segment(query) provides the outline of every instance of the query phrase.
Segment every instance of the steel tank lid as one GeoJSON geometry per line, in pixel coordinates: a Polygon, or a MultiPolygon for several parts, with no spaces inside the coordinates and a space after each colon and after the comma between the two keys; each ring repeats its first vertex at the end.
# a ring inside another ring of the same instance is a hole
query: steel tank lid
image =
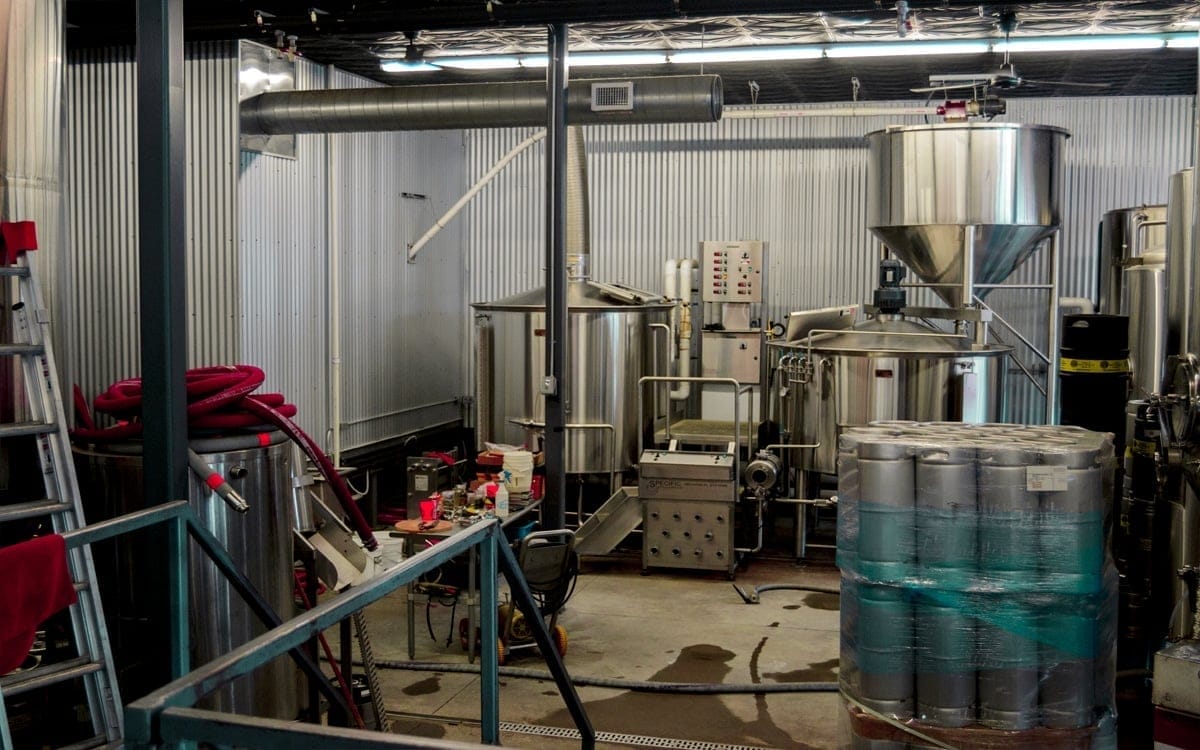
{"type": "Polygon", "coordinates": [[[1058,133],[1070,138],[1071,134],[1068,130],[1055,126],[1032,123],[983,122],[974,122],[970,123],[937,123],[902,125],[893,125],[874,131],[868,132],[865,137],[870,138],[880,135],[905,132],[928,131],[964,130],[976,131],[989,130],[1040,130],[1058,133]]]}
{"type": "MultiPolygon", "coordinates": [[[[1011,347],[998,345],[976,346],[970,339],[944,332],[918,322],[901,318],[880,319],[876,318],[858,324],[849,330],[813,335],[811,348],[813,352],[874,356],[927,357],[1002,356],[1011,351],[1011,347]]],[[[797,350],[809,350],[807,339],[793,342],[781,343],[774,342],[769,345],[797,350]]]]}
{"type": "MultiPolygon", "coordinates": [[[[595,310],[611,309],[624,311],[644,309],[651,310],[670,309],[673,305],[662,296],[623,285],[597,282],[589,279],[569,281],[566,288],[566,300],[569,311],[578,309],[595,310]]],[[[544,310],[546,305],[546,290],[544,286],[494,301],[471,303],[476,310],[519,311],[544,310]]]]}

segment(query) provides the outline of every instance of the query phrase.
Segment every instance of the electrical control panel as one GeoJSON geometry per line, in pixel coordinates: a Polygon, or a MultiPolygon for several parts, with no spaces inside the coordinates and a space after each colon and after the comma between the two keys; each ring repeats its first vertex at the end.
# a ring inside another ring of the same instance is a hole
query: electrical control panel
{"type": "Polygon", "coordinates": [[[733,242],[706,241],[701,243],[701,267],[704,279],[701,285],[702,301],[707,302],[738,303],[762,303],[765,254],[765,243],[761,241],[746,240],[733,242]]]}

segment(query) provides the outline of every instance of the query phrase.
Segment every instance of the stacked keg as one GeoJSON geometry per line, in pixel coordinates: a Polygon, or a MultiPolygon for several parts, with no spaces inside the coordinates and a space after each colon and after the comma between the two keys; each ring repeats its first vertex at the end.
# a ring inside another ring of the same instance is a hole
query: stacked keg
{"type": "Polygon", "coordinates": [[[841,675],[854,746],[873,749],[936,746],[919,735],[959,748],[992,747],[1000,738],[1051,748],[1105,747],[1112,728],[1113,662],[1116,629],[1117,579],[1106,541],[1113,460],[1112,436],[1072,427],[889,422],[846,431],[839,446],[838,564],[842,571],[841,675]]]}

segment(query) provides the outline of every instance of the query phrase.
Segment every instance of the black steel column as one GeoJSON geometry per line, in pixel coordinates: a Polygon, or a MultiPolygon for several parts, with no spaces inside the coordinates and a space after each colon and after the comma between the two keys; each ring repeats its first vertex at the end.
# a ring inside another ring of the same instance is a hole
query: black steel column
{"type": "Polygon", "coordinates": [[[566,486],[565,463],[565,426],[567,419],[568,404],[563,383],[567,325],[565,248],[566,170],[567,149],[566,140],[567,88],[567,28],[565,24],[552,24],[548,30],[547,121],[546,215],[547,249],[546,280],[547,299],[546,322],[546,378],[541,386],[545,398],[545,447],[546,489],[542,516],[547,529],[565,528],[566,486]]]}
{"type": "Polygon", "coordinates": [[[144,394],[144,497],[147,506],[187,497],[186,397],[183,389],[186,366],[185,203],[185,162],[183,0],[137,0],[137,105],[139,198],[141,363],[144,394]]]}

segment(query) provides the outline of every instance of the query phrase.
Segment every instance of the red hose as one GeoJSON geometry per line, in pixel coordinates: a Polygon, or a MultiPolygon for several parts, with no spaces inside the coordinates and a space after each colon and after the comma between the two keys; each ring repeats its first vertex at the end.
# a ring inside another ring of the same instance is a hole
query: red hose
{"type": "MultiPolygon", "coordinates": [[[[329,484],[360,539],[369,551],[379,547],[370,526],[355,502],[346,483],[319,446],[290,419],[298,412],[280,393],[251,394],[265,381],[265,374],[258,367],[239,365],[199,368],[186,372],[185,385],[189,428],[195,430],[253,428],[268,424],[276,427],[301,446],[329,484]]],[[[75,428],[73,435],[81,439],[94,442],[107,442],[139,438],[145,425],[140,421],[143,391],[141,379],[128,379],[114,383],[94,400],[95,412],[108,414],[119,421],[115,426],[101,429],[92,425],[90,416],[82,420],[84,426],[75,428]]]]}

